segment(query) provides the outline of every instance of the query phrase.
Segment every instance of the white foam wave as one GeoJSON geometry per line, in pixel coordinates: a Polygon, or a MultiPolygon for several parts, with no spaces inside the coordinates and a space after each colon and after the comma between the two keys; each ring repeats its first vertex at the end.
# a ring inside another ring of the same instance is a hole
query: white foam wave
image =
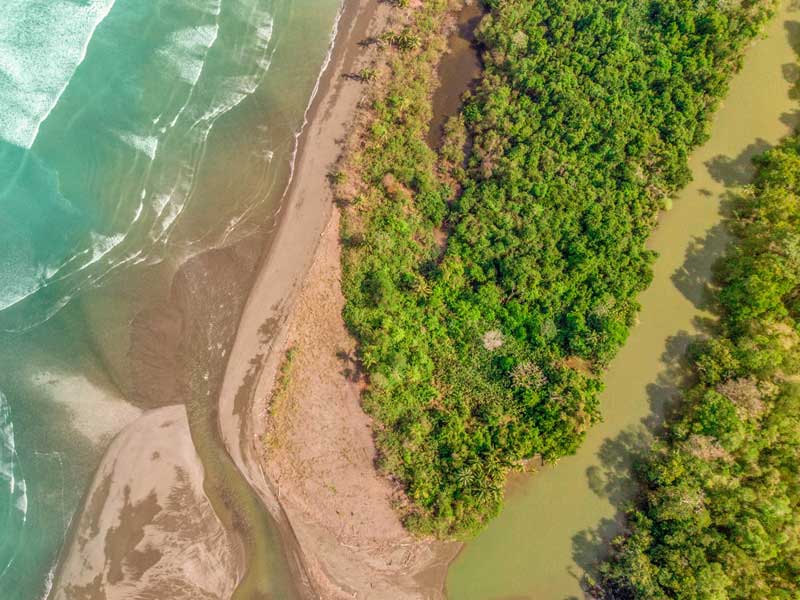
{"type": "Polygon", "coordinates": [[[156,215],[160,217],[164,210],[164,209],[170,201],[170,194],[159,194],[154,197],[153,202],[153,207],[156,213],[156,215]]]}
{"type": "Polygon", "coordinates": [[[207,0],[203,6],[196,6],[200,4],[198,0],[195,7],[207,14],[211,14],[219,17],[221,10],[222,0],[207,0]]]}
{"type": "Polygon", "coordinates": [[[156,214],[156,220],[150,232],[150,236],[153,241],[161,241],[170,231],[180,215],[184,207],[184,203],[174,200],[175,195],[174,190],[171,194],[160,194],[154,199],[153,204],[156,214]]]}
{"type": "Polygon", "coordinates": [[[23,521],[27,521],[28,507],[28,500],[27,491],[23,489],[23,492],[16,498],[15,503],[15,507],[23,516],[23,521]]]}
{"type": "Polygon", "coordinates": [[[259,25],[256,30],[258,40],[258,44],[261,49],[267,49],[273,33],[274,21],[271,15],[269,15],[265,22],[259,25]]]}
{"type": "Polygon", "coordinates": [[[0,289],[0,311],[16,304],[35,293],[42,285],[47,272],[40,267],[31,264],[30,251],[22,244],[17,245],[10,244],[3,247],[5,251],[0,256],[0,273],[4,274],[2,285],[0,289]]]}
{"type": "MultiPolygon", "coordinates": [[[[261,53],[255,60],[256,69],[246,68],[244,74],[227,77],[218,88],[218,92],[215,98],[214,106],[207,110],[205,112],[198,122],[212,122],[237,106],[245,99],[255,92],[271,65],[270,43],[273,37],[274,25],[273,16],[266,11],[256,15],[254,10],[248,13],[241,14],[240,18],[249,23],[256,23],[254,46],[261,53]]],[[[243,4],[238,6],[243,9],[243,4]]]]}
{"type": "Polygon", "coordinates": [[[269,48],[269,44],[272,38],[273,32],[274,22],[271,16],[262,24],[257,28],[256,33],[258,41],[257,44],[258,48],[265,53],[259,58],[258,63],[260,70],[267,71],[271,65],[271,56],[267,54],[269,48]]]}
{"type": "Polygon", "coordinates": [[[209,48],[213,45],[217,38],[219,30],[218,23],[179,30],[171,35],[169,46],[159,49],[158,54],[161,60],[173,67],[182,79],[193,86],[197,84],[203,69],[206,54],[209,48]]]}
{"type": "Polygon", "coordinates": [[[84,267],[94,264],[104,257],[123,241],[125,238],[125,234],[119,234],[110,236],[106,236],[92,232],[92,258],[84,267]]]}
{"type": "Polygon", "coordinates": [[[0,478],[8,483],[8,492],[11,502],[22,516],[23,521],[27,520],[28,504],[27,486],[21,471],[16,446],[13,422],[9,405],[5,396],[0,391],[0,478]]]}
{"type": "Polygon", "coordinates": [[[5,103],[0,115],[0,138],[24,148],[30,148],[36,138],[40,126],[58,102],[76,69],[84,60],[88,46],[96,29],[109,13],[115,0],[89,0],[81,3],[68,0],[50,0],[46,2],[3,2],[3,17],[0,21],[0,95],[5,103]]]}
{"type": "Polygon", "coordinates": [[[45,580],[45,589],[43,594],[40,600],[47,600],[50,596],[54,583],[54,578],[57,562],[56,562],[49,570],[45,580]]]}
{"type": "MultiPolygon", "coordinates": [[[[10,279],[0,298],[0,311],[7,309],[24,301],[28,298],[53,285],[75,277],[80,273],[90,268],[108,255],[126,239],[126,233],[121,233],[110,235],[105,235],[95,232],[90,232],[91,243],[87,248],[72,255],[69,259],[58,266],[38,267],[25,273],[19,273],[10,279]]],[[[46,320],[68,303],[73,294],[66,294],[43,317],[28,324],[28,326],[33,326],[46,320]]],[[[141,205],[134,220],[138,219],[144,209],[141,205]]],[[[90,276],[88,283],[94,281],[90,276]]],[[[3,427],[0,426],[0,435],[3,427]]]]}
{"type": "Polygon", "coordinates": [[[152,160],[154,160],[158,149],[159,141],[157,137],[153,136],[146,136],[128,132],[123,133],[119,133],[119,138],[133,148],[141,152],[147,156],[152,160]]]}

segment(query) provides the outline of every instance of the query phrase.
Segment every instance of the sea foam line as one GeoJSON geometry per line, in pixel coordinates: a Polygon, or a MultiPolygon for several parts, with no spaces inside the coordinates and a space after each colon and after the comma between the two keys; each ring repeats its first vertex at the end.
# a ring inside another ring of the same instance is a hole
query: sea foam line
{"type": "Polygon", "coordinates": [[[0,573],[0,581],[11,567],[16,559],[21,545],[21,536],[25,530],[25,525],[27,521],[28,505],[27,487],[16,449],[13,422],[10,407],[4,394],[0,391],[0,431],[2,435],[2,462],[0,466],[0,474],[9,481],[9,497],[14,500],[13,505],[9,502],[6,518],[12,518],[12,510],[16,510],[18,514],[22,514],[22,520],[21,529],[17,534],[12,554],[0,573]],[[19,470],[19,477],[16,476],[19,470]]]}
{"type": "MultiPolygon", "coordinates": [[[[104,3],[100,1],[89,3],[89,10],[96,9],[98,4],[101,7],[93,14],[94,20],[78,54],[78,58],[72,70],[73,75],[76,71],[85,60],[89,46],[97,29],[109,14],[115,3],[115,0],[111,0],[104,3]]],[[[48,106],[44,104],[45,110],[43,114],[36,118],[36,122],[32,128],[31,135],[29,140],[11,140],[15,142],[25,142],[22,144],[27,148],[31,148],[38,136],[41,125],[49,116],[66,90],[72,78],[72,75],[66,78],[63,84],[53,97],[48,106]]]]}
{"type": "MultiPolygon", "coordinates": [[[[269,49],[274,30],[274,15],[265,11],[263,21],[257,25],[255,33],[257,40],[255,46],[262,51],[262,55],[254,63],[257,68],[255,72],[232,76],[226,78],[228,97],[219,100],[218,105],[206,110],[190,127],[189,131],[199,130],[201,138],[199,156],[195,162],[195,168],[201,163],[205,155],[208,138],[217,120],[225,114],[233,110],[254,93],[263,82],[265,76],[270,68],[275,49],[270,54],[269,49]]],[[[153,240],[167,244],[171,233],[169,229],[188,205],[194,190],[195,182],[193,178],[176,215],[173,210],[167,222],[153,240]]],[[[237,16],[245,22],[255,21],[258,10],[254,4],[251,13],[237,16]]],[[[170,200],[176,191],[177,183],[169,194],[170,200]]],[[[171,122],[170,127],[175,125],[180,114],[171,122]]],[[[227,228],[223,238],[227,238],[227,228]]]]}
{"type": "MultiPolygon", "coordinates": [[[[289,164],[289,176],[275,212],[275,218],[279,215],[283,208],[283,202],[291,187],[295,172],[297,156],[299,152],[301,138],[309,122],[309,114],[320,89],[322,81],[333,58],[340,23],[344,10],[343,0],[339,5],[330,36],[328,49],[303,114],[303,119],[302,123],[294,135],[294,145],[289,164]]],[[[223,241],[228,239],[234,228],[227,227],[223,241]]],[[[246,217],[248,210],[237,220],[240,221],[246,217]]],[[[268,160],[272,160],[271,154],[268,160]]]]}

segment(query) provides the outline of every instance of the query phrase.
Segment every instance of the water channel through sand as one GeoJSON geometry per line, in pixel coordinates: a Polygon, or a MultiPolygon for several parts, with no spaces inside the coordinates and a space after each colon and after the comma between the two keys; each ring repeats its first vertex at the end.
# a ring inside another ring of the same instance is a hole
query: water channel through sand
{"type": "Polygon", "coordinates": [[[748,182],[752,172],[751,158],[774,144],[796,126],[799,116],[795,91],[798,69],[794,47],[800,38],[800,7],[787,0],[762,39],[747,51],[743,69],[733,80],[728,96],[715,117],[709,141],[690,158],[694,180],[676,199],[672,210],[664,214],[649,246],[661,255],[654,266],[654,284],[640,296],[642,307],[640,322],[607,372],[601,404],[604,421],[592,430],[576,456],[567,458],[531,477],[525,475],[512,483],[503,513],[475,540],[468,544],[452,566],[447,580],[450,600],[552,600],[583,597],[580,580],[606,546],[604,542],[619,531],[619,510],[630,493],[630,460],[670,401],[676,396],[683,371],[680,360],[688,343],[703,333],[703,320],[710,316],[704,307],[711,266],[725,248],[727,240],[722,224],[726,197],[738,186],[748,182]]]}

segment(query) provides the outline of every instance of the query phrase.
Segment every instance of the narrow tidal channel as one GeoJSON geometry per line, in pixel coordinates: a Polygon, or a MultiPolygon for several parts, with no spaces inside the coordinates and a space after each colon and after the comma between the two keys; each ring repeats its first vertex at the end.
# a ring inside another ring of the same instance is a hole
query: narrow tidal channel
{"type": "Polygon", "coordinates": [[[751,159],[792,131],[800,118],[796,88],[798,70],[795,48],[800,40],[800,7],[787,0],[761,40],[748,50],[742,71],[734,78],[727,98],[715,117],[709,141],[694,153],[690,161],[694,181],[676,198],[673,209],[664,214],[649,246],[659,253],[651,287],[641,295],[640,322],[606,374],[601,404],[604,421],[593,429],[578,453],[533,476],[522,476],[511,483],[504,512],[475,540],[466,546],[449,571],[447,596],[452,600],[553,600],[583,598],[581,579],[602,554],[608,540],[619,532],[620,510],[631,494],[630,464],[637,451],[647,444],[651,429],[657,425],[667,405],[679,395],[680,383],[685,374],[681,359],[688,343],[702,334],[711,315],[704,309],[712,265],[724,249],[728,239],[722,223],[728,195],[751,179],[751,159]]]}

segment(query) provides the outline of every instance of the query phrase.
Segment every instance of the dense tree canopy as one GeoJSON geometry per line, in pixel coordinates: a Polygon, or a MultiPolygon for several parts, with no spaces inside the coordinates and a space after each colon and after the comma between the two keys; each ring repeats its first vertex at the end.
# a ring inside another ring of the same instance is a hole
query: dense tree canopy
{"type": "Polygon", "coordinates": [[[425,143],[430,111],[431,70],[426,62],[439,56],[437,24],[446,2],[426,2],[403,35],[414,35],[415,46],[398,51],[389,87],[378,95],[368,138],[354,162],[358,177],[343,228],[345,318],[357,336],[369,384],[364,405],[382,426],[377,433],[383,466],[406,486],[410,500],[406,522],[418,531],[447,535],[476,531],[499,509],[505,475],[523,459],[538,455],[549,461],[575,451],[588,427],[599,418],[597,406],[601,370],[624,341],[638,309],[636,295],[649,284],[652,255],[644,246],[663,201],[688,181],[687,155],[705,137],[708,121],[742,55],[772,9],[772,1],[610,0],[491,0],[479,34],[485,68],[479,86],[447,128],[449,136],[438,156],[425,143]]]}
{"type": "Polygon", "coordinates": [[[629,513],[630,534],[615,541],[615,556],[603,566],[600,590],[606,598],[654,600],[797,599],[800,595],[800,301],[800,138],[793,137],[758,160],[759,173],[751,192],[739,201],[733,226],[738,242],[721,264],[719,302],[721,317],[718,336],[694,349],[691,358],[699,382],[686,395],[679,418],[672,423],[664,440],[657,443],[639,473],[642,489],[637,507],[629,513]]]}

